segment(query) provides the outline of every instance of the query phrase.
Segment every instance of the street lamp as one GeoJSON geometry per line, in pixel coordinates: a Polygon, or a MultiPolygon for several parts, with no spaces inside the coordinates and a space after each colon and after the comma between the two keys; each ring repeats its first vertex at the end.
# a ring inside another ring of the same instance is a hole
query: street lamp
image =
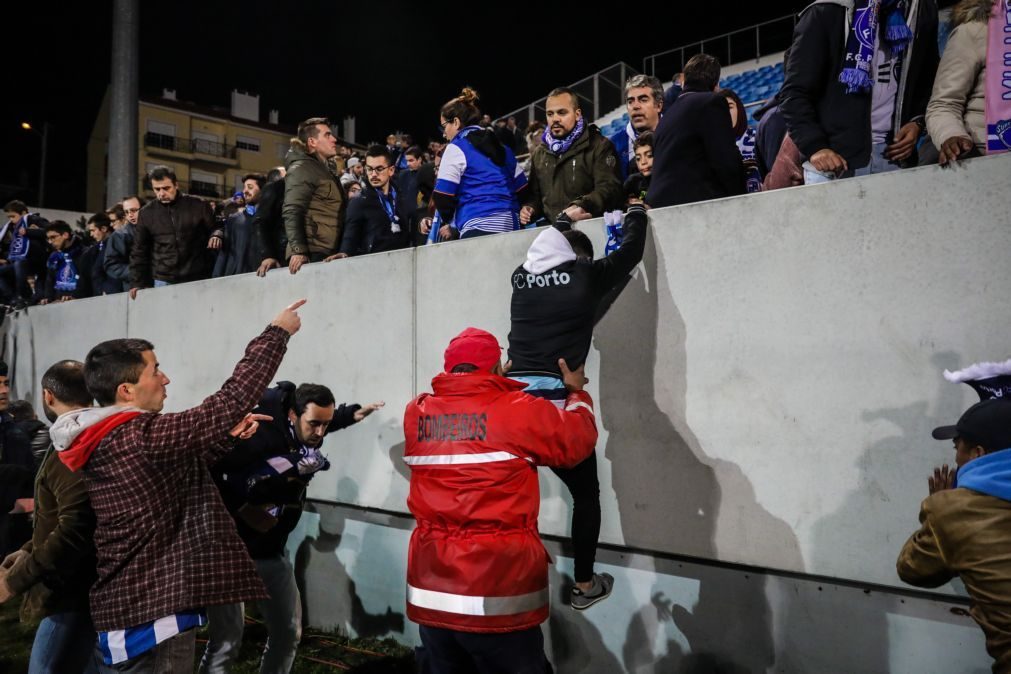
{"type": "Polygon", "coordinates": [[[21,122],[21,128],[27,131],[30,131],[41,136],[41,154],[39,184],[38,197],[38,206],[43,208],[44,204],[45,172],[47,155],[48,133],[51,124],[44,120],[41,133],[28,122],[21,122]]]}

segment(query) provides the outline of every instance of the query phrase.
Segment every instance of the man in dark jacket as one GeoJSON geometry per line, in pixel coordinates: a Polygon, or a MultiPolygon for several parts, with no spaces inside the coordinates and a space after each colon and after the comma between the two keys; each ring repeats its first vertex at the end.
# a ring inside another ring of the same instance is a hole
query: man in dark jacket
{"type": "MultiPolygon", "coordinates": [[[[286,540],[301,518],[307,484],[319,470],[328,470],[330,463],[320,450],[326,435],[357,423],[384,404],[380,402],[364,406],[343,404],[337,407],[332,393],[326,386],[304,383],[297,387],[290,382],[282,381],[265,393],[254,412],[271,417],[272,421],[263,423],[252,437],[237,444],[236,448],[212,466],[212,473],[226,505],[267,589],[271,599],[257,603],[268,629],[268,640],[261,664],[262,672],[288,672],[294,659],[301,631],[299,601],[293,569],[285,554],[286,540]]],[[[208,608],[209,638],[200,669],[210,674],[224,673],[237,654],[241,645],[244,621],[244,605],[237,603],[208,608]]]]}
{"type": "Polygon", "coordinates": [[[790,136],[810,165],[805,167],[805,182],[818,182],[832,178],[880,172],[916,164],[915,144],[925,128],[924,117],[939,59],[937,45],[937,0],[882,1],[876,16],[873,9],[880,5],[862,0],[820,0],[805,8],[796,25],[780,99],[790,136]]]}
{"type": "Polygon", "coordinates": [[[654,208],[737,195],[745,192],[744,167],[737,147],[729,112],[725,99],[713,93],[719,83],[720,63],[713,57],[702,53],[691,58],[684,68],[684,90],[672,108],[666,111],[655,132],[654,159],[650,188],[647,195],[647,203],[654,208]]]}
{"type": "Polygon", "coordinates": [[[30,213],[28,208],[22,201],[14,200],[5,204],[5,211],[9,222],[0,231],[0,242],[7,247],[0,265],[0,293],[3,299],[19,306],[41,298],[46,274],[46,262],[48,258],[48,248],[46,244],[45,229],[49,222],[36,213],[30,213]],[[34,297],[28,280],[36,276],[34,297]]]}
{"type": "MultiPolygon", "coordinates": [[[[593,330],[603,298],[624,281],[643,256],[648,219],[643,204],[633,200],[626,214],[623,239],[618,250],[594,262],[592,244],[584,233],[571,229],[571,221],[564,214],[537,237],[528,251],[526,261],[512,274],[511,326],[509,341],[510,378],[527,384],[526,393],[562,404],[567,397],[559,362],[562,358],[572,370],[582,367],[589,351],[593,330]]],[[[594,574],[593,569],[601,518],[595,453],[574,467],[552,469],[565,484],[573,498],[572,538],[575,555],[575,586],[571,592],[572,608],[585,609],[610,595],[613,579],[608,574],[594,574]]]]}
{"type": "Polygon", "coordinates": [[[130,258],[130,296],[133,300],[141,289],[206,279],[211,275],[207,245],[214,226],[213,214],[210,205],[197,198],[179,193],[175,172],[165,166],[158,166],[150,171],[149,177],[156,199],[145,206],[140,211],[130,258]]]}
{"type": "Polygon", "coordinates": [[[288,268],[294,275],[305,263],[321,261],[339,251],[347,199],[331,163],[337,153],[337,141],[330,128],[329,120],[322,118],[311,118],[299,124],[298,137],[293,139],[285,160],[286,169],[284,206],[282,212],[287,239],[288,268]]]}
{"type": "Polygon", "coordinates": [[[86,293],[90,285],[89,281],[81,282],[80,261],[85,250],[79,238],[66,222],[55,220],[46,227],[46,239],[53,250],[47,261],[47,272],[44,294],[39,304],[70,300],[77,297],[79,292],[86,293]]]}
{"type": "Polygon", "coordinates": [[[532,152],[529,182],[529,202],[520,209],[520,223],[526,225],[544,216],[551,223],[563,212],[572,222],[600,216],[606,211],[621,207],[623,195],[616,152],[611,141],[601,135],[596,126],[586,123],[579,106],[577,94],[569,88],[557,88],[548,95],[545,106],[548,126],[541,143],[532,152]]]}
{"type": "Polygon", "coordinates": [[[408,223],[411,213],[405,202],[405,195],[392,184],[395,168],[392,155],[386,146],[372,145],[367,150],[365,159],[366,175],[369,185],[360,198],[351,200],[348,206],[340,251],[329,259],[338,259],[357,255],[401,249],[409,245],[408,223]]]}
{"type": "Polygon", "coordinates": [[[31,536],[31,524],[23,508],[15,508],[20,499],[31,499],[35,465],[30,439],[21,427],[8,413],[9,397],[8,366],[5,361],[0,361],[0,554],[6,555],[21,547],[31,536]]]}
{"type": "Polygon", "coordinates": [[[262,278],[270,269],[279,268],[285,257],[287,242],[282,213],[284,201],[286,169],[282,166],[272,168],[267,174],[265,187],[261,190],[260,201],[252,220],[252,225],[256,238],[257,249],[260,256],[260,263],[256,274],[262,278]]]}
{"type": "Polygon", "coordinates": [[[261,260],[259,247],[253,223],[265,182],[263,174],[253,173],[243,177],[243,192],[244,206],[226,220],[220,237],[221,241],[212,275],[214,278],[257,271],[261,260]]]}
{"type": "Polygon", "coordinates": [[[117,289],[108,292],[124,292],[130,290],[130,258],[140,211],[144,203],[136,196],[131,196],[123,199],[123,208],[125,216],[125,221],[109,238],[104,253],[103,265],[111,288],[117,284],[117,289]]]}
{"type": "Polygon", "coordinates": [[[87,230],[94,243],[84,250],[79,259],[78,268],[80,276],[77,290],[74,295],[76,299],[114,293],[121,291],[121,285],[118,280],[109,278],[104,265],[104,259],[109,240],[114,232],[108,215],[103,211],[92,215],[87,224],[87,230]]]}
{"type": "MultiPolygon", "coordinates": [[[[32,539],[6,558],[0,571],[0,603],[17,594],[25,594],[20,615],[23,622],[40,621],[31,653],[30,672],[81,672],[92,659],[96,641],[96,633],[90,617],[88,591],[97,577],[94,544],[95,517],[82,476],[66,467],[58,458],[50,443],[35,481],[34,529],[32,539]]],[[[43,404],[46,416],[52,423],[64,413],[92,406],[92,398],[85,385],[82,362],[62,361],[50,367],[41,380],[43,404]]]]}

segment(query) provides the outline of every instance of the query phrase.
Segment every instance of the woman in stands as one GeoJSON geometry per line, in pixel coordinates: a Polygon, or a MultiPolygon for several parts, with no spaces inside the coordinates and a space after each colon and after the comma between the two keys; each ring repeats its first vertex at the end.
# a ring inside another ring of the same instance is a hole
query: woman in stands
{"type": "Polygon", "coordinates": [[[716,93],[727,100],[730,112],[731,122],[745,169],[747,189],[748,193],[761,191],[762,180],[755,155],[755,130],[749,126],[746,111],[743,103],[735,91],[731,89],[723,88],[716,93]]]}
{"type": "Polygon", "coordinates": [[[440,240],[471,237],[519,229],[518,215],[521,192],[527,188],[527,180],[511,149],[502,145],[493,132],[480,126],[481,113],[477,106],[478,96],[474,89],[464,88],[460,95],[450,100],[442,107],[440,125],[448,143],[441,159],[432,199],[444,225],[437,233],[440,240]]]}

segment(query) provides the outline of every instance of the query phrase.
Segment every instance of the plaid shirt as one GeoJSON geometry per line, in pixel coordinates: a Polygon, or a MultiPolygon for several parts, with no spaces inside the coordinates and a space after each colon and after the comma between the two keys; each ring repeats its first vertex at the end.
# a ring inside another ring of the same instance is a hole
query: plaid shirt
{"type": "Polygon", "coordinates": [[[268,596],[206,467],[234,446],[227,433],[257,404],[280,365],[290,335],[280,327],[270,327],[248,344],[246,352],[221,390],[188,411],[166,414],[145,413],[114,429],[102,440],[83,469],[97,523],[95,538],[98,560],[98,578],[90,593],[92,619],[98,631],[123,630],[176,613],[212,605],[263,599],[268,596]]]}

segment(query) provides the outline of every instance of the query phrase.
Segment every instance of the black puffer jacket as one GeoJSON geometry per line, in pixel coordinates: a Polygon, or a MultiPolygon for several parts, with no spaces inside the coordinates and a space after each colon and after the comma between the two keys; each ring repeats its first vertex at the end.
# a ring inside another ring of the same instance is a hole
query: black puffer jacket
{"type": "MultiPolygon", "coordinates": [[[[211,473],[221,492],[223,501],[235,520],[237,530],[253,559],[276,557],[282,554],[289,535],[300,519],[307,485],[313,474],[303,476],[286,474],[262,480],[249,492],[241,482],[249,470],[273,457],[292,453],[298,451],[289,431],[288,414],[296,385],[282,380],[273,388],[267,390],[255,411],[272,416],[272,422],[261,423],[256,434],[248,440],[237,443],[235,449],[212,466],[211,473]],[[260,531],[250,526],[238,512],[245,507],[262,509],[268,505],[280,506],[281,510],[274,525],[266,531],[260,531]]],[[[326,430],[328,434],[355,424],[354,415],[361,405],[342,405],[337,406],[333,420],[326,430]]]]}
{"type": "Polygon", "coordinates": [[[130,260],[130,284],[132,288],[152,288],[154,280],[178,283],[210,278],[212,257],[207,248],[208,241],[215,224],[210,205],[194,197],[181,194],[170,204],[163,204],[157,200],[150,202],[141,209],[135,231],[130,260]]]}

